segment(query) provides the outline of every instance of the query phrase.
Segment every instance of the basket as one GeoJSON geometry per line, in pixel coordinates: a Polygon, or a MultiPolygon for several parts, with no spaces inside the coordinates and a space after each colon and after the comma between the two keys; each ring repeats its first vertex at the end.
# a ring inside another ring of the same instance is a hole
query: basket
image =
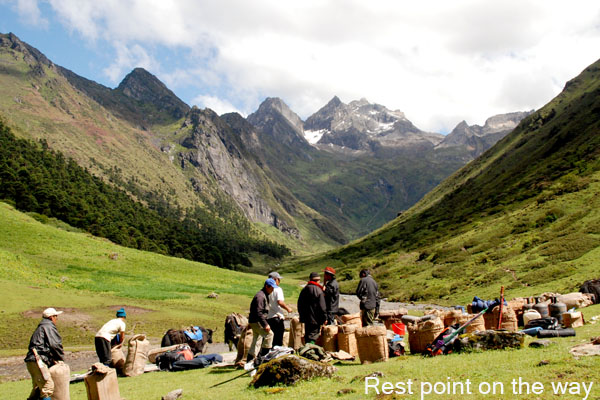
{"type": "Polygon", "coordinates": [[[438,317],[433,319],[421,322],[417,324],[412,324],[408,326],[410,352],[413,354],[419,354],[423,353],[428,345],[433,342],[436,337],[443,331],[444,325],[441,318],[438,317]]]}
{"type": "Polygon", "coordinates": [[[355,334],[358,348],[359,357],[362,364],[366,363],[387,361],[389,357],[387,339],[387,331],[384,326],[370,326],[357,329],[355,334]]]}
{"type": "Polygon", "coordinates": [[[352,324],[342,325],[338,326],[338,348],[350,354],[355,357],[358,356],[358,350],[356,338],[355,333],[357,329],[356,325],[352,324]]]}

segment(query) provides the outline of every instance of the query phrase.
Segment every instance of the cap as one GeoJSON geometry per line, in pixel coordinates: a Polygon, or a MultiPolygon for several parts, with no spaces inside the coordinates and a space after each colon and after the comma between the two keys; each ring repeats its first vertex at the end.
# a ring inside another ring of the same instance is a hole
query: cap
{"type": "Polygon", "coordinates": [[[315,272],[311,272],[309,278],[311,280],[313,280],[319,278],[320,280],[320,276],[319,273],[315,272]]]}
{"type": "Polygon", "coordinates": [[[268,278],[265,282],[265,286],[269,286],[274,288],[278,288],[278,286],[276,282],[273,278],[268,278]]]}
{"type": "Polygon", "coordinates": [[[126,318],[126,313],[124,308],[120,308],[116,313],[117,318],[118,317],[122,317],[126,318]]]}
{"type": "Polygon", "coordinates": [[[50,318],[50,317],[59,315],[63,313],[63,311],[57,311],[56,309],[52,308],[48,308],[44,310],[42,314],[43,318],[50,318]]]}
{"type": "Polygon", "coordinates": [[[336,273],[335,269],[334,269],[330,267],[326,267],[324,270],[325,273],[328,273],[332,275],[335,275],[336,273]]]}
{"type": "Polygon", "coordinates": [[[269,273],[268,277],[270,278],[277,279],[281,280],[282,279],[279,273],[275,271],[274,271],[270,273],[269,273]]]}

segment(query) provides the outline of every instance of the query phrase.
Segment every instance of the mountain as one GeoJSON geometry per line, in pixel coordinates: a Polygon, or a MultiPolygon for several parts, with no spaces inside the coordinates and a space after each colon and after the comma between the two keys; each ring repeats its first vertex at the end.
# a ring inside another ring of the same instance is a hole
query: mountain
{"type": "Polygon", "coordinates": [[[305,135],[321,149],[327,150],[348,151],[357,154],[368,152],[376,152],[377,148],[382,146],[390,149],[431,148],[443,139],[443,135],[423,132],[412,124],[400,110],[392,111],[381,105],[369,103],[365,98],[345,104],[336,96],[322,108],[308,118],[304,125],[305,135]]]}
{"type": "Polygon", "coordinates": [[[132,198],[154,204],[162,204],[161,208],[175,207],[184,210],[200,206],[226,221],[235,220],[241,215],[253,224],[253,235],[260,237],[268,236],[304,253],[310,248],[325,249],[339,243],[323,232],[319,226],[331,225],[323,216],[303,205],[283,188],[270,180],[240,139],[213,111],[190,108],[153,75],[142,69],[135,69],[114,89],[107,88],[54,64],[32,47],[22,42],[13,33],[0,36],[0,114],[18,137],[34,140],[43,139],[52,150],[60,151],[104,180],[128,192],[132,198]],[[303,211],[293,216],[284,208],[291,205],[303,211]]]}
{"type": "Polygon", "coordinates": [[[522,119],[534,112],[530,111],[528,112],[518,112],[496,115],[487,119],[483,127],[476,125],[468,125],[466,121],[459,123],[441,142],[436,145],[436,149],[451,148],[463,148],[473,159],[488,149],[514,129],[522,119]]]}
{"type": "Polygon", "coordinates": [[[597,195],[600,184],[600,60],[565,85],[563,92],[544,107],[523,119],[514,130],[481,156],[449,177],[409,210],[382,228],[356,242],[302,263],[307,268],[325,263],[338,269],[344,290],[352,290],[356,283],[357,269],[369,266],[387,296],[398,299],[443,301],[450,298],[468,301],[475,295],[485,298],[496,297],[500,285],[504,285],[510,295],[529,295],[546,291],[551,287],[556,291],[574,291],[583,280],[597,277],[597,264],[600,259],[600,201],[597,195]]]}

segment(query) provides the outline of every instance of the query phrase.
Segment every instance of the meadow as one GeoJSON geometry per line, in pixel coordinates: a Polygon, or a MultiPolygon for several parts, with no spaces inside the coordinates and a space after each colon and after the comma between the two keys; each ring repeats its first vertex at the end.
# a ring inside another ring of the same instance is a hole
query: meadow
{"type": "MultiPolygon", "coordinates": [[[[5,295],[0,298],[0,310],[3,320],[0,330],[0,357],[24,355],[30,335],[39,321],[39,312],[49,305],[65,311],[58,324],[66,349],[71,351],[92,350],[93,336],[97,328],[114,314],[115,307],[124,306],[129,309],[128,331],[148,334],[155,343],[167,328],[199,323],[210,328],[220,328],[227,314],[234,311],[246,313],[250,299],[262,284],[263,276],[230,271],[198,263],[125,248],[74,230],[55,220],[49,220],[44,224],[4,203],[0,203],[0,289],[5,295]],[[212,291],[219,295],[217,299],[206,298],[212,291]]],[[[450,355],[430,358],[412,355],[395,358],[386,363],[362,365],[356,362],[337,364],[338,371],[332,379],[320,378],[293,386],[256,389],[249,387],[250,377],[243,377],[214,388],[210,386],[241,375],[241,371],[230,368],[200,370],[174,373],[160,372],[129,378],[118,378],[121,397],[130,400],[161,397],[171,390],[182,388],[186,400],[211,397],[225,399],[299,398],[322,399],[330,398],[429,399],[548,399],[552,398],[583,399],[585,394],[552,395],[551,382],[593,383],[588,399],[600,399],[600,357],[585,357],[578,360],[568,353],[570,347],[600,335],[600,324],[590,325],[577,329],[577,337],[552,339],[551,347],[450,355]],[[421,385],[438,383],[438,389],[449,382],[466,382],[468,378],[472,394],[458,395],[449,394],[423,395],[421,385]],[[511,381],[519,378],[530,384],[540,382],[545,392],[535,395],[531,393],[513,394],[511,381]],[[383,394],[381,383],[407,383],[410,378],[414,394],[383,394]],[[365,394],[365,376],[381,371],[379,396],[373,387],[365,394]],[[504,394],[480,394],[479,390],[494,382],[498,391],[503,386],[504,394]]],[[[30,381],[0,382],[1,399],[23,399],[29,394],[30,381]]],[[[284,290],[293,305],[299,291],[298,280],[285,275],[284,290]]],[[[84,383],[71,384],[71,399],[86,399],[84,383]]],[[[583,309],[586,320],[600,313],[600,305],[583,309]]],[[[222,341],[222,329],[218,329],[216,339],[222,341]]]]}

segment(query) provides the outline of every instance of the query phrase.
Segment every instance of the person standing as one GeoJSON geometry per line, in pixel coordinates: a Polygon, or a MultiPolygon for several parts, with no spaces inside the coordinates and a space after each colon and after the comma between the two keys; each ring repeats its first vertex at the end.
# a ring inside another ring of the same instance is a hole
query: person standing
{"type": "Polygon", "coordinates": [[[279,273],[275,272],[270,272],[269,278],[274,279],[278,287],[274,289],[268,298],[269,302],[269,311],[267,317],[267,322],[274,334],[273,341],[273,346],[283,346],[283,338],[285,330],[284,321],[284,317],[282,309],[285,309],[288,313],[292,313],[292,308],[287,305],[284,301],[284,296],[282,288],[280,286],[281,277],[279,273]]]}
{"type": "Polygon", "coordinates": [[[271,351],[274,335],[267,321],[268,309],[268,297],[278,286],[274,279],[268,277],[263,287],[253,298],[250,307],[250,312],[248,320],[249,325],[253,332],[253,338],[252,343],[248,352],[247,361],[248,363],[254,360],[259,337],[262,337],[261,351],[258,357],[263,357],[271,351]]]}
{"type": "Polygon", "coordinates": [[[124,308],[120,308],[116,313],[116,318],[111,320],[104,324],[100,330],[95,334],[95,346],[96,352],[101,363],[109,367],[112,361],[111,352],[111,348],[123,343],[126,326],[125,319],[126,321],[126,313],[124,308]]]}
{"type": "Polygon", "coordinates": [[[378,306],[379,300],[378,284],[376,282],[371,276],[368,270],[364,269],[360,271],[360,278],[361,278],[356,290],[356,295],[360,301],[360,305],[361,317],[363,326],[373,325],[374,320],[376,316],[376,310],[378,306]]]}
{"type": "Polygon", "coordinates": [[[304,323],[305,329],[305,343],[310,343],[314,344],[320,335],[321,327],[326,321],[326,309],[325,298],[323,288],[320,284],[320,275],[316,272],[312,272],[309,277],[309,281],[302,290],[299,296],[297,305],[301,323],[304,323]]]}
{"type": "Polygon", "coordinates": [[[64,351],[61,337],[56,326],[58,315],[64,313],[53,308],[48,308],[43,311],[41,321],[31,337],[28,348],[28,352],[24,361],[31,376],[33,388],[28,399],[29,400],[37,399],[50,400],[54,392],[54,383],[48,369],[60,361],[64,361],[64,351]],[[38,364],[38,356],[40,361],[38,364]]]}
{"type": "Polygon", "coordinates": [[[326,267],[324,271],[324,279],[325,283],[324,292],[326,307],[326,316],[328,325],[333,325],[335,320],[335,316],[339,310],[339,285],[336,279],[335,274],[335,269],[330,267],[326,267]]]}

